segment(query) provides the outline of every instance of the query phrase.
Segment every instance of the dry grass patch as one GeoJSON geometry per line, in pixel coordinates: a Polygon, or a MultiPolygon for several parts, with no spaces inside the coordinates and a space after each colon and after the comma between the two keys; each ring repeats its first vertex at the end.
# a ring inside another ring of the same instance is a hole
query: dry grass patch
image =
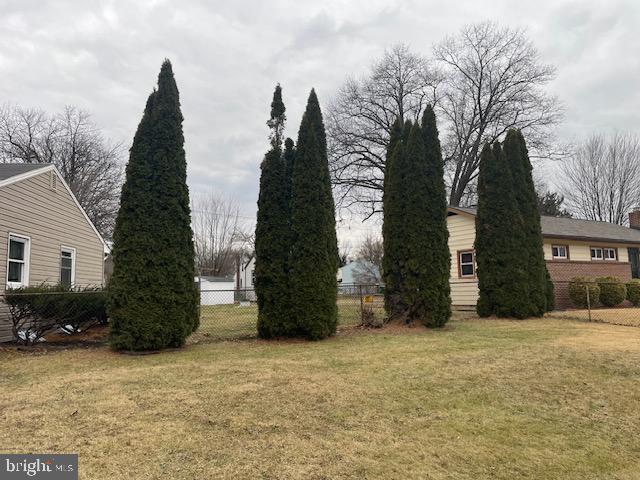
{"type": "Polygon", "coordinates": [[[178,352],[139,357],[117,355],[105,349],[60,351],[42,355],[2,352],[0,450],[79,452],[82,478],[100,479],[285,478],[326,479],[330,478],[539,479],[636,479],[640,466],[640,329],[544,319],[527,321],[476,320],[454,321],[446,330],[408,335],[378,333],[346,336],[315,343],[296,343],[251,341],[196,345],[178,352]],[[618,349],[615,339],[629,347],[618,349]]]}

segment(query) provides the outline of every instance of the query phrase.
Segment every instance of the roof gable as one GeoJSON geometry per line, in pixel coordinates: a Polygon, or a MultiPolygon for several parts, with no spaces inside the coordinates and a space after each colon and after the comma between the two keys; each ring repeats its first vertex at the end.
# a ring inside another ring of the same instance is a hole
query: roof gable
{"type": "Polygon", "coordinates": [[[8,186],[16,183],[50,171],[54,173],[58,179],[59,183],[64,187],[68,194],[106,250],[107,246],[102,236],[91,221],[57,168],[52,164],[0,164],[0,188],[8,186]]]}

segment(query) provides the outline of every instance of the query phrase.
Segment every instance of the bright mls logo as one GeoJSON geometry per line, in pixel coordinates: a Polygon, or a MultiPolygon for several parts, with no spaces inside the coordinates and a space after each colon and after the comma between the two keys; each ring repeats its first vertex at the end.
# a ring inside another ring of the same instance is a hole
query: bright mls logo
{"type": "Polygon", "coordinates": [[[78,454],[49,454],[31,455],[9,454],[0,454],[0,480],[34,479],[61,480],[78,480],[78,454]]]}

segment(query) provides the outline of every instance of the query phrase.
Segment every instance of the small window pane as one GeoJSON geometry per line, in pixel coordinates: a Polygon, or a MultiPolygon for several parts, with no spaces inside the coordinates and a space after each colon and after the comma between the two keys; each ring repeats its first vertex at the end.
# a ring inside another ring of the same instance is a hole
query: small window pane
{"type": "Polygon", "coordinates": [[[466,265],[461,265],[461,272],[463,276],[470,276],[474,275],[474,268],[472,264],[464,264],[466,265]]]}
{"type": "Polygon", "coordinates": [[[473,261],[473,254],[471,253],[462,253],[461,256],[461,263],[472,263],[473,261]]]}
{"type": "Polygon", "coordinates": [[[25,252],[25,243],[20,241],[15,240],[11,239],[9,247],[9,258],[15,260],[24,260],[25,252]]]}
{"type": "Polygon", "coordinates": [[[18,262],[9,262],[8,269],[8,281],[11,282],[22,283],[22,278],[23,264],[18,262]]]}
{"type": "Polygon", "coordinates": [[[552,250],[552,254],[554,257],[558,257],[559,256],[558,247],[553,247],[552,250]]]}
{"type": "Polygon", "coordinates": [[[61,283],[65,285],[71,285],[72,281],[72,272],[70,268],[62,268],[61,271],[61,283]]]}
{"type": "Polygon", "coordinates": [[[71,269],[72,267],[72,259],[70,258],[63,257],[61,260],[61,267],[71,269]]]}

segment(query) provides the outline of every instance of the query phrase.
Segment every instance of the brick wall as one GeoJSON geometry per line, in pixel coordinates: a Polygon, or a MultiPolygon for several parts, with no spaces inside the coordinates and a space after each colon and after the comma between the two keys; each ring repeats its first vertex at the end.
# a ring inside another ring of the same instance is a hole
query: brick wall
{"type": "Polygon", "coordinates": [[[624,282],[631,280],[631,267],[629,262],[596,262],[588,261],[584,262],[572,261],[547,261],[546,263],[551,278],[554,283],[555,289],[555,295],[556,309],[563,309],[572,308],[568,293],[568,283],[573,277],[582,276],[595,278],[596,277],[611,276],[616,277],[624,282]]]}

